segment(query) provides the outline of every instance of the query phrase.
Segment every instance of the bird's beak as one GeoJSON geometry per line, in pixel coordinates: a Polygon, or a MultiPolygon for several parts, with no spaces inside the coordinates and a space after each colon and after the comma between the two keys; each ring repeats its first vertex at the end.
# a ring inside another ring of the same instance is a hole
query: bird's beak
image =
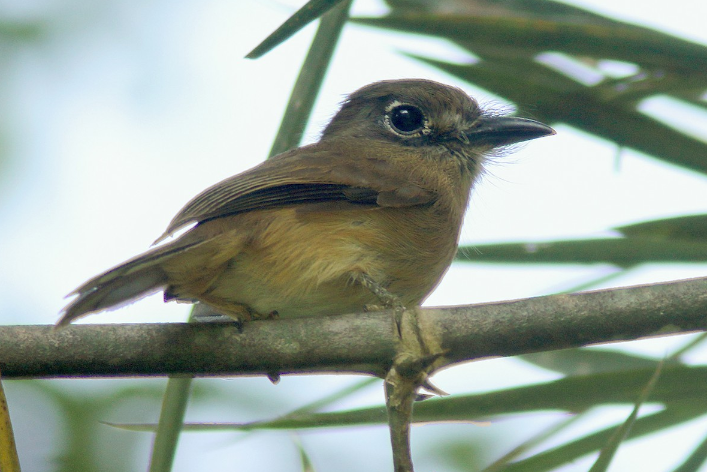
{"type": "Polygon", "coordinates": [[[482,143],[497,146],[508,145],[556,134],[552,128],[542,123],[532,120],[523,118],[504,116],[497,116],[493,117],[481,117],[477,122],[477,126],[467,132],[467,137],[471,143],[482,143]]]}

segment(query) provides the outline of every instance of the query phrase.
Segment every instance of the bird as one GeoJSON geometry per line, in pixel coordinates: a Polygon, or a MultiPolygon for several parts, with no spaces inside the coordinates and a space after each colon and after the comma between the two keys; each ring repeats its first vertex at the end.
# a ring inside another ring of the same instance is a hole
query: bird
{"type": "Polygon", "coordinates": [[[242,173],[223,180],[197,195],[174,217],[153,248],[85,282],[68,296],[74,297],[61,313],[60,327],[86,315],[122,306],[162,290],[165,301],[200,303],[239,322],[260,319],[334,315],[395,306],[418,307],[439,283],[455,256],[470,193],[489,156],[510,145],[554,134],[552,127],[534,120],[489,112],[459,88],[424,79],[405,79],[374,82],[350,94],[324,129],[318,142],[286,151],[242,173]],[[191,226],[176,238],[172,234],[191,226]]]}

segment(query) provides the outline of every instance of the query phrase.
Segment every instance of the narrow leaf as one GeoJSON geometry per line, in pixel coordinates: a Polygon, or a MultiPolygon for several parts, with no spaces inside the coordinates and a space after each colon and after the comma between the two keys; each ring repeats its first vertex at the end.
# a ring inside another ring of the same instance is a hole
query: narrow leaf
{"type": "Polygon", "coordinates": [[[589,472],[606,472],[619,447],[629,433],[636,421],[641,406],[648,398],[655,386],[662,370],[663,363],[659,363],[654,373],[649,381],[640,394],[631,413],[625,422],[612,434],[607,443],[602,449],[599,456],[593,465],[589,472]]]}
{"type": "Polygon", "coordinates": [[[575,20],[569,22],[565,16],[543,15],[513,15],[439,14],[404,12],[377,18],[356,18],[352,21],[370,26],[406,32],[436,36],[455,41],[470,47],[492,48],[502,56],[531,58],[541,51],[558,51],[574,55],[618,60],[665,69],[673,69],[702,75],[707,67],[707,47],[646,28],[616,21],[575,20]]]}
{"type": "Polygon", "coordinates": [[[655,239],[669,240],[674,239],[686,240],[707,241],[707,214],[697,214],[649,221],[617,227],[616,229],[626,236],[631,237],[649,237],[655,239]]]}
{"type": "Polygon", "coordinates": [[[295,147],[300,143],[302,134],[305,128],[328,67],[330,63],[337,43],[347,19],[351,0],[347,0],[323,16],[319,26],[292,92],[284,115],[277,134],[270,151],[269,158],[295,147]]]}
{"type": "Polygon", "coordinates": [[[676,468],[673,472],[693,472],[699,470],[702,465],[707,461],[707,436],[684,461],[681,465],[676,468]]]}
{"type": "Polygon", "coordinates": [[[670,240],[636,237],[634,238],[616,238],[539,242],[489,244],[460,247],[456,256],[457,260],[473,262],[520,263],[558,263],[587,264],[608,263],[623,267],[629,267],[644,263],[695,263],[707,261],[707,240],[700,242],[692,240],[670,240]]]}
{"type": "MultiPolygon", "coordinates": [[[[505,468],[503,472],[543,472],[553,470],[563,465],[575,461],[581,457],[594,452],[602,447],[614,432],[616,428],[607,428],[561,445],[557,447],[509,465],[505,468]]],[[[658,432],[691,420],[700,415],[700,412],[689,409],[677,408],[670,410],[666,410],[637,419],[627,438],[635,438],[658,432]]]]}
{"type": "Polygon", "coordinates": [[[151,453],[149,472],[170,472],[172,467],[180,434],[182,429],[183,420],[188,402],[192,378],[181,378],[171,377],[168,381],[162,404],[161,412],[151,453]]]}
{"type": "MultiPolygon", "coordinates": [[[[550,382],[479,394],[454,396],[427,400],[415,405],[414,418],[415,423],[466,422],[475,422],[495,416],[543,411],[581,412],[598,405],[624,403],[633,404],[637,393],[645,386],[646,380],[655,370],[655,363],[647,369],[599,373],[590,375],[568,377],[550,382]]],[[[252,423],[186,423],[183,431],[247,431],[259,429],[296,429],[386,424],[386,412],[384,406],[327,413],[308,413],[252,423]]],[[[703,397],[707,378],[707,367],[689,367],[676,365],[666,365],[651,398],[668,406],[692,402],[703,397]]],[[[148,424],[114,424],[114,426],[137,431],[151,431],[156,426],[148,424]]],[[[693,408],[693,414],[707,411],[707,405],[697,401],[693,408]]]]}
{"type": "Polygon", "coordinates": [[[543,442],[556,435],[578,421],[579,419],[583,418],[583,414],[577,414],[564,419],[556,424],[548,428],[520,444],[485,468],[482,472],[498,472],[503,471],[510,462],[534,448],[543,442]]]}
{"type": "Polygon", "coordinates": [[[304,448],[301,442],[297,436],[293,436],[293,441],[298,451],[300,457],[302,468],[302,472],[315,472],[312,462],[307,452],[304,448]]]}
{"type": "Polygon", "coordinates": [[[251,59],[256,59],[262,56],[292,36],[308,24],[324,14],[338,4],[345,0],[310,0],[294,14],[249,53],[245,57],[251,59]]]}
{"type": "Polygon", "coordinates": [[[517,356],[522,360],[546,369],[552,370],[568,376],[583,375],[588,375],[597,373],[629,371],[641,369],[654,369],[658,363],[654,360],[626,353],[594,349],[570,349],[559,351],[549,351],[517,356]]]}

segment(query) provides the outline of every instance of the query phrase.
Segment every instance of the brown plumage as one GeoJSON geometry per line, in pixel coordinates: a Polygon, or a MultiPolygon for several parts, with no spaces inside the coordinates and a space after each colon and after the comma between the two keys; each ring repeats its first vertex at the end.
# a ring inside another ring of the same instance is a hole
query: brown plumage
{"type": "Polygon", "coordinates": [[[379,298],[359,282],[362,274],[409,306],[418,305],[433,290],[452,261],[472,184],[482,169],[485,154],[497,147],[553,134],[551,127],[526,119],[485,115],[474,100],[458,89],[422,79],[376,82],[353,93],[324,131],[320,142],[283,153],[245,172],[218,183],[191,200],[172,221],[159,242],[187,224],[197,225],[175,240],[155,248],[85,283],[74,292],[78,296],[65,308],[60,326],[87,314],[110,308],[162,289],[166,299],[199,301],[235,318],[248,319],[276,312],[282,317],[312,316],[360,311],[366,306],[379,304],[379,298]]]}

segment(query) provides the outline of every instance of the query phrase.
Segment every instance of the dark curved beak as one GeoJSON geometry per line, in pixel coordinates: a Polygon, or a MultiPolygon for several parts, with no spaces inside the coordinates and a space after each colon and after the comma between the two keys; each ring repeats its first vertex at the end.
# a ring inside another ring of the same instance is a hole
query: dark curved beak
{"type": "Polygon", "coordinates": [[[467,132],[468,139],[473,143],[482,143],[497,146],[508,145],[556,134],[555,130],[541,122],[523,118],[504,116],[496,116],[494,117],[481,117],[477,122],[477,126],[467,132]]]}

